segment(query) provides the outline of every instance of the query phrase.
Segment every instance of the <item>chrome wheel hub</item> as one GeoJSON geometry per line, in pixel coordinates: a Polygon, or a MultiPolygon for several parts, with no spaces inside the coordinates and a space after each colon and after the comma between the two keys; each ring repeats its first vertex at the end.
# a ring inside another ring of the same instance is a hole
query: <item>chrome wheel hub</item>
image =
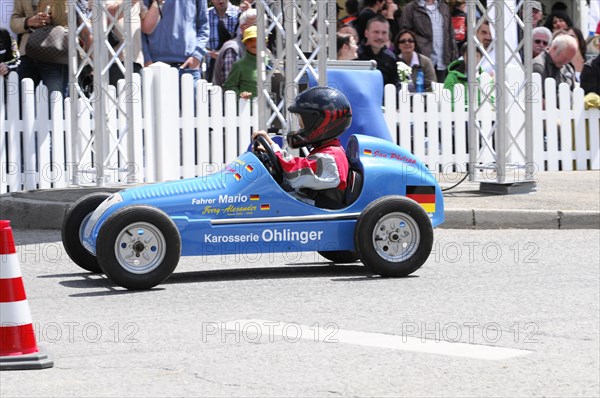
{"type": "Polygon", "coordinates": [[[416,252],[420,242],[420,233],[418,225],[414,219],[407,214],[398,212],[388,214],[383,217],[377,222],[373,231],[372,241],[377,254],[382,258],[390,262],[401,262],[406,260],[413,256],[416,252]]]}
{"type": "Polygon", "coordinates": [[[161,264],[165,256],[166,248],[166,241],[161,231],[149,223],[139,222],[127,226],[118,235],[115,244],[115,253],[117,260],[122,267],[129,272],[136,274],[143,274],[151,272],[161,264]]]}

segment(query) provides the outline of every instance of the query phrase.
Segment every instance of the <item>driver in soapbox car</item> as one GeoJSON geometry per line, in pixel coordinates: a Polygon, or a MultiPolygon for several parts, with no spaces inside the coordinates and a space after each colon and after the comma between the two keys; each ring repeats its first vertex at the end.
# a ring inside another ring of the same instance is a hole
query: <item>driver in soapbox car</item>
{"type": "Polygon", "coordinates": [[[325,87],[312,87],[300,94],[289,108],[290,114],[297,117],[300,130],[287,136],[288,145],[294,149],[309,146],[313,148],[306,157],[295,157],[283,150],[263,130],[253,133],[253,140],[264,143],[256,148],[260,151],[274,152],[277,158],[276,179],[286,187],[293,189],[298,199],[323,208],[336,209],[343,208],[349,168],[348,159],[338,137],[350,126],[352,119],[351,105],[345,95],[336,89],[325,87]]]}
{"type": "Polygon", "coordinates": [[[129,289],[149,289],[166,280],[174,271],[181,256],[238,255],[315,251],[334,263],[361,262],[377,274],[389,277],[407,276],[420,268],[428,258],[433,244],[433,228],[444,221],[444,208],[441,190],[430,171],[407,150],[385,140],[364,135],[351,135],[345,153],[337,137],[349,127],[352,114],[347,98],[335,89],[319,87],[302,92],[290,108],[291,114],[298,116],[299,131],[288,136],[290,148],[313,147],[305,158],[294,157],[282,150],[263,132],[254,133],[251,151],[244,153],[219,172],[207,176],[132,187],[113,194],[96,193],[83,197],[69,207],[63,220],[62,241],[68,255],[80,267],[93,272],[103,272],[112,282],[129,289]]]}

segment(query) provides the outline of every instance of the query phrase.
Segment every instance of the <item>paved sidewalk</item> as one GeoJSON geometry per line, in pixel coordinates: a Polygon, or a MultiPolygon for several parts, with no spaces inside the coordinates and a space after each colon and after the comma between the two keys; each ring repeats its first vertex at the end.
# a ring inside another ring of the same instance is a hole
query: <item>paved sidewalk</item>
{"type": "MultiPolygon", "coordinates": [[[[476,229],[600,229],[600,171],[566,171],[562,172],[539,172],[534,175],[535,191],[530,193],[501,195],[480,192],[480,184],[466,181],[454,188],[444,192],[445,199],[446,221],[440,228],[476,229]]],[[[0,219],[9,219],[14,228],[56,229],[60,228],[65,209],[70,203],[91,192],[100,191],[115,191],[122,188],[77,188],[41,190],[0,195],[0,219]]],[[[437,175],[442,188],[450,187],[460,180],[460,176],[452,175],[437,175]]]]}
{"type": "MultiPolygon", "coordinates": [[[[449,228],[506,229],[510,228],[533,229],[600,229],[600,171],[561,171],[559,172],[539,172],[534,175],[535,191],[530,193],[502,195],[483,193],[479,191],[479,183],[464,182],[455,188],[444,192],[446,212],[446,222],[440,227],[449,228]]],[[[458,181],[439,178],[442,188],[458,181]]]]}

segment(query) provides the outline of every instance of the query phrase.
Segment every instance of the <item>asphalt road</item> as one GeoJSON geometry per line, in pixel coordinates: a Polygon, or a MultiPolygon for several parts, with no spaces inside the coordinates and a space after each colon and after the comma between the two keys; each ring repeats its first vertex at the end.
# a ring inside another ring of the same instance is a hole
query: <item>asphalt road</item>
{"type": "Polygon", "coordinates": [[[316,254],[183,258],[175,274],[165,283],[150,291],[129,293],[101,276],[82,272],[66,258],[58,231],[15,231],[20,263],[39,345],[48,351],[56,364],[51,369],[30,371],[5,371],[0,373],[0,396],[27,396],[274,396],[450,396],[599,396],[599,296],[600,230],[457,230],[437,229],[434,251],[425,266],[406,279],[385,279],[367,274],[361,265],[329,266],[316,254]]]}

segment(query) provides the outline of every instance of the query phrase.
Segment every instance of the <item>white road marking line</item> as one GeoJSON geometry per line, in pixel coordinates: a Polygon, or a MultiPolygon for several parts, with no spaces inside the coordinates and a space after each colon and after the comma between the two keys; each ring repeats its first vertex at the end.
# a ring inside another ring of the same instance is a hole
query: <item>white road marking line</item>
{"type": "Polygon", "coordinates": [[[290,342],[295,342],[301,339],[318,342],[350,344],[364,346],[441,355],[488,360],[503,360],[530,354],[533,351],[512,348],[426,339],[400,335],[396,335],[339,329],[336,325],[332,324],[310,326],[284,322],[255,319],[241,319],[220,324],[220,328],[229,332],[236,332],[244,335],[245,341],[258,342],[265,336],[279,336],[290,342]]]}

